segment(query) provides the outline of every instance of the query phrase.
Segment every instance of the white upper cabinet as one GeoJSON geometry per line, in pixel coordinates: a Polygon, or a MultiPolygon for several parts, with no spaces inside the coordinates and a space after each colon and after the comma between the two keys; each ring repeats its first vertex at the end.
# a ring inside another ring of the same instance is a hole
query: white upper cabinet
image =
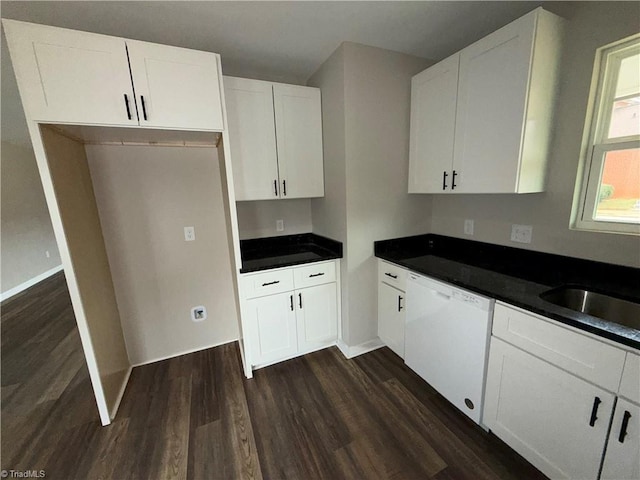
{"type": "Polygon", "coordinates": [[[29,119],[42,122],[119,126],[140,126],[153,128],[219,131],[223,129],[223,121],[219,73],[219,58],[217,54],[143,42],[102,35],[10,20],[3,20],[13,65],[25,110],[29,119]]]}
{"type": "Polygon", "coordinates": [[[409,184],[409,193],[431,193],[450,192],[452,161],[453,163],[455,121],[459,62],[460,54],[456,54],[420,73],[412,78],[409,184]]]}
{"type": "Polygon", "coordinates": [[[320,90],[316,88],[288,85],[274,84],[273,89],[279,171],[283,198],[295,198],[318,197],[324,196],[322,133],[321,102],[320,90]]]}
{"type": "Polygon", "coordinates": [[[131,40],[126,40],[131,68],[131,74],[135,89],[140,125],[149,127],[196,130],[223,130],[223,122],[217,60],[217,55],[212,53],[131,40]]]}
{"type": "Polygon", "coordinates": [[[124,39],[101,35],[9,20],[2,20],[24,108],[32,120],[54,122],[117,125],[138,125],[135,102],[124,39]]]}
{"type": "Polygon", "coordinates": [[[428,88],[414,81],[412,90],[412,110],[417,112],[429,110],[429,114],[412,116],[409,193],[527,193],[543,191],[559,63],[562,20],[555,15],[538,8],[459,52],[459,69],[455,79],[452,68],[453,56],[418,75],[417,79],[429,70],[449,72],[446,81],[433,79],[426,95],[422,90],[428,88]],[[455,116],[450,112],[453,86],[455,84],[455,116]],[[453,155],[448,167],[444,158],[450,158],[451,135],[453,138],[453,155]],[[447,173],[447,183],[443,183],[443,176],[447,173]],[[441,117],[438,108],[445,112],[441,117]]]}
{"type": "Polygon", "coordinates": [[[231,151],[233,162],[233,171],[236,200],[260,200],[278,198],[278,160],[276,146],[272,83],[232,77],[224,77],[225,98],[231,151]]]}
{"type": "Polygon", "coordinates": [[[237,200],[256,200],[321,197],[324,193],[321,104],[320,90],[316,88],[280,84],[225,76],[224,81],[232,160],[234,168],[234,183],[237,200]]]}

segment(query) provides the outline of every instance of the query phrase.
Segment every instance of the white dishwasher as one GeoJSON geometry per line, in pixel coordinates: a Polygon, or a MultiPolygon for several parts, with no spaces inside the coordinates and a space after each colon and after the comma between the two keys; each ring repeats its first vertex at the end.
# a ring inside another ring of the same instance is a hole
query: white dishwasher
{"type": "Polygon", "coordinates": [[[483,393],[494,300],[475,294],[429,278],[411,273],[408,276],[406,298],[405,363],[466,415],[480,425],[481,419],[483,393]]]}

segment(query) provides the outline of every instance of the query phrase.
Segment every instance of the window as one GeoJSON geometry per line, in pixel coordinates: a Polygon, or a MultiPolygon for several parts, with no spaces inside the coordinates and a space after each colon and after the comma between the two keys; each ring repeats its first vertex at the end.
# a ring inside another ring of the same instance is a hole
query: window
{"type": "Polygon", "coordinates": [[[587,145],[582,163],[583,170],[578,179],[578,209],[574,224],[574,228],[622,233],[640,234],[640,35],[635,35],[629,39],[598,49],[592,87],[593,106],[585,128],[587,145]]]}

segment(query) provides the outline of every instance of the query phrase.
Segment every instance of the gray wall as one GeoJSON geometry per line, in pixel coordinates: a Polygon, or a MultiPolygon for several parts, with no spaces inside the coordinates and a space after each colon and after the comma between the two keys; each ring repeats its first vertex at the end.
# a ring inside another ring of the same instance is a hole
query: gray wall
{"type": "Polygon", "coordinates": [[[311,206],[310,199],[293,199],[287,200],[247,201],[236,202],[238,221],[239,235],[241,239],[268,237],[310,232],[312,228],[311,223],[311,206]],[[284,231],[278,232],[276,228],[276,220],[284,220],[284,231]]]}
{"type": "Polygon", "coordinates": [[[29,147],[14,144],[2,141],[1,149],[0,171],[1,183],[1,205],[0,220],[1,241],[0,246],[1,270],[0,291],[5,292],[39,275],[60,265],[61,263],[39,175],[33,150],[29,147]],[[50,257],[46,256],[48,250],[50,257]]]}
{"type": "Polygon", "coordinates": [[[310,79],[309,84],[322,88],[325,171],[325,198],[311,201],[314,232],[346,242],[343,263],[343,300],[343,339],[350,347],[377,338],[376,260],[373,254],[373,241],[381,239],[423,233],[428,230],[431,206],[430,196],[408,196],[407,191],[409,133],[410,78],[431,63],[424,59],[377,48],[346,42],[332,56],[310,79]]]}
{"type": "MultiPolygon", "coordinates": [[[[567,19],[560,78],[561,84],[556,108],[555,133],[551,145],[551,153],[546,193],[519,195],[433,195],[432,232],[452,236],[590,259],[613,263],[640,267],[640,239],[636,236],[577,231],[569,228],[572,204],[595,53],[598,47],[639,32],[640,4],[636,2],[581,2],[567,19]],[[511,223],[533,225],[533,242],[529,245],[515,244],[510,241],[511,223]],[[473,237],[463,235],[464,219],[475,219],[475,233],[473,237]]],[[[553,1],[547,6],[553,11],[553,1]]]]}

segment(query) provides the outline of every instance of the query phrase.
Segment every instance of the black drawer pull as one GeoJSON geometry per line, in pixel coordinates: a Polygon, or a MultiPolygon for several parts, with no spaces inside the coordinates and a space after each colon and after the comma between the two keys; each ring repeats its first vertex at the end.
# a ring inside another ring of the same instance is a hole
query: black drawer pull
{"type": "Polygon", "coordinates": [[[403,309],[402,304],[403,297],[399,295],[398,298],[398,312],[399,312],[403,309]]]}
{"type": "Polygon", "coordinates": [[[264,283],[263,282],[262,286],[267,286],[276,284],[280,283],[280,281],[276,281],[278,280],[270,282],[264,283]]]}
{"type": "Polygon", "coordinates": [[[443,171],[443,177],[442,190],[446,190],[447,186],[446,181],[448,175],[446,171],[443,171]]]}
{"type": "Polygon", "coordinates": [[[286,196],[287,196],[286,184],[286,180],[283,180],[283,195],[286,196]]]}
{"type": "Polygon", "coordinates": [[[301,293],[298,294],[299,298],[299,308],[302,309],[302,297],[301,293]]]}
{"type": "Polygon", "coordinates": [[[274,195],[277,196],[278,196],[277,181],[278,180],[274,180],[274,195]]]}
{"type": "Polygon", "coordinates": [[[453,169],[452,176],[452,184],[451,188],[453,191],[456,187],[456,185],[455,180],[457,175],[458,175],[456,171],[454,170],[453,169]]]}
{"type": "Polygon", "coordinates": [[[310,274],[309,277],[310,278],[321,276],[322,276],[326,273],[323,272],[322,273],[310,274]]]}
{"type": "Polygon", "coordinates": [[[144,120],[146,121],[148,120],[147,115],[145,101],[143,96],[141,94],[141,105],[142,107],[144,120]]]}
{"type": "Polygon", "coordinates": [[[397,279],[398,277],[399,276],[386,272],[385,271],[385,275],[390,277],[394,279],[397,279]]]}
{"type": "Polygon", "coordinates": [[[630,412],[625,410],[618,439],[619,443],[624,443],[624,439],[627,434],[627,431],[629,420],[632,416],[630,412]]]}
{"type": "Polygon", "coordinates": [[[596,396],[594,399],[589,425],[594,428],[597,418],[597,414],[599,406],[602,402],[600,398],[596,396]]]}
{"type": "Polygon", "coordinates": [[[294,310],[293,295],[290,295],[290,308],[292,312],[294,310]]]}
{"type": "Polygon", "coordinates": [[[127,116],[130,121],[132,118],[130,110],[130,108],[127,94],[124,94],[124,101],[126,106],[127,116]]]}

